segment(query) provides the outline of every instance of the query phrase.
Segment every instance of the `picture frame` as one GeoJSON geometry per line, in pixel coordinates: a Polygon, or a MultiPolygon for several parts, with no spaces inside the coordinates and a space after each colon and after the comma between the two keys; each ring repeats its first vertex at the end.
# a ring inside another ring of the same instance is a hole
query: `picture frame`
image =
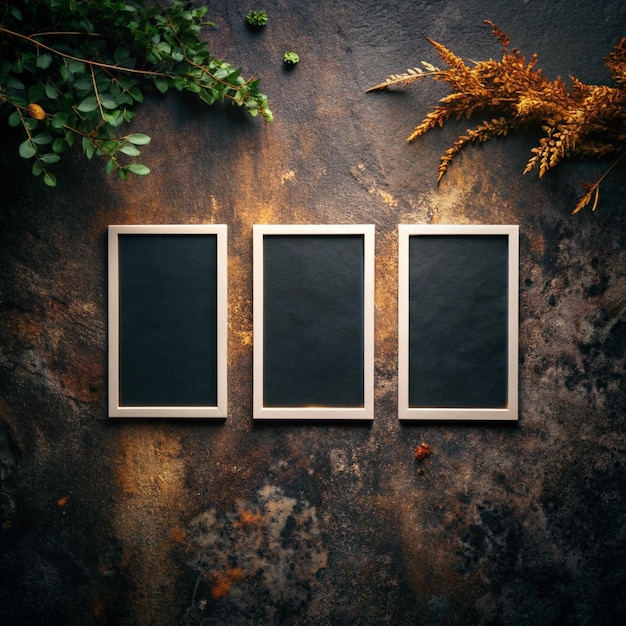
{"type": "Polygon", "coordinates": [[[403,420],[518,420],[518,335],[519,227],[515,225],[415,225],[399,224],[398,229],[398,341],[398,417],[403,420]]]}
{"type": "Polygon", "coordinates": [[[272,419],[323,419],[372,420],[374,411],[374,296],[375,225],[276,225],[258,224],[253,226],[253,308],[254,354],[253,418],[257,420],[272,419]]]}
{"type": "Polygon", "coordinates": [[[108,414],[112,418],[227,418],[227,226],[212,225],[111,225],[108,229],[108,349],[109,373],[108,414]]]}

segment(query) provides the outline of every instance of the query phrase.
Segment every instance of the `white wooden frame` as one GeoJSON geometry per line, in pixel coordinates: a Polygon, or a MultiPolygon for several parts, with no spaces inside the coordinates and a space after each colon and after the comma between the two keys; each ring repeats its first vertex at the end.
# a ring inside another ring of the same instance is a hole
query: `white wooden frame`
{"type": "Polygon", "coordinates": [[[375,225],[253,225],[253,251],[254,343],[253,367],[254,371],[253,416],[255,420],[298,419],[323,420],[328,419],[369,420],[373,419],[374,407],[374,305],[375,225]],[[264,406],[264,281],[269,278],[265,275],[264,262],[264,239],[273,235],[322,235],[326,236],[341,235],[357,235],[363,238],[363,368],[364,378],[363,383],[364,397],[363,406],[347,407],[323,406],[299,406],[289,407],[264,406]]]}
{"type": "Polygon", "coordinates": [[[108,368],[109,378],[108,405],[110,418],[227,418],[227,334],[228,330],[227,275],[227,225],[210,225],[113,225],[108,227],[108,304],[109,364],[108,368]],[[120,292],[119,237],[126,234],[140,235],[216,235],[217,254],[217,402],[216,406],[151,406],[125,406],[120,403],[120,323],[120,292]]]}
{"type": "Polygon", "coordinates": [[[399,359],[398,382],[398,419],[411,420],[518,420],[518,306],[519,256],[519,228],[515,225],[398,225],[399,241],[399,359]],[[505,235],[508,239],[508,302],[507,405],[502,408],[469,408],[421,407],[409,406],[409,269],[409,242],[411,237],[434,235],[505,235]]]}

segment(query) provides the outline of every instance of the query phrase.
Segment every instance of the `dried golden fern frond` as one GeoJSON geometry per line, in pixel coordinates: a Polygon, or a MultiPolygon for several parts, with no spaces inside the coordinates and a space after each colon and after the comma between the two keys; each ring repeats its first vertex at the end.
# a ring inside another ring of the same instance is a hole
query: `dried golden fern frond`
{"type": "Polygon", "coordinates": [[[427,38],[427,40],[436,50],[444,62],[455,72],[457,72],[461,75],[465,74],[468,69],[469,69],[461,58],[456,55],[443,45],[431,39],[427,38]]]}
{"type": "Polygon", "coordinates": [[[390,75],[385,81],[366,90],[366,93],[379,90],[384,90],[394,86],[407,85],[421,78],[434,75],[442,70],[427,62],[423,61],[422,62],[423,69],[419,67],[410,68],[404,73],[390,75]]]}
{"type": "Polygon", "coordinates": [[[510,36],[502,31],[495,23],[490,20],[484,20],[483,23],[490,26],[492,29],[492,33],[497,37],[501,44],[502,49],[507,51],[510,43],[510,36]]]}
{"type": "Polygon", "coordinates": [[[469,129],[455,141],[452,147],[447,150],[441,158],[440,164],[438,170],[438,177],[437,182],[439,183],[446,172],[449,164],[456,155],[469,143],[482,143],[494,137],[499,137],[506,136],[515,125],[503,117],[489,121],[483,121],[480,125],[473,129],[469,129]]]}
{"type": "Polygon", "coordinates": [[[523,173],[529,173],[538,163],[539,167],[539,177],[542,177],[548,170],[557,165],[560,160],[565,156],[568,139],[568,135],[560,131],[555,131],[548,127],[544,127],[547,136],[541,138],[539,146],[531,149],[534,156],[528,161],[523,173]]]}
{"type": "MultiPolygon", "coordinates": [[[[466,62],[440,43],[428,40],[448,67],[444,71],[422,61],[427,71],[415,67],[403,74],[395,74],[366,91],[382,90],[394,85],[406,85],[426,76],[449,83],[451,93],[443,97],[412,132],[406,141],[412,141],[452,118],[469,118],[480,112],[497,113],[501,116],[487,121],[461,135],[443,155],[438,170],[438,182],[444,176],[452,160],[465,146],[530,128],[539,128],[544,133],[524,169],[524,175],[537,167],[540,178],[566,158],[617,155],[619,161],[626,152],[626,37],[622,39],[605,60],[617,87],[587,85],[571,77],[571,90],[561,78],[549,81],[537,67],[537,54],[528,60],[517,50],[510,47],[510,38],[492,22],[485,21],[501,44],[502,55],[500,60],[474,61],[466,62]]],[[[583,187],[586,192],[577,205],[576,212],[594,200],[593,210],[596,208],[603,176],[597,183],[583,187]]]]}
{"type": "Polygon", "coordinates": [[[579,199],[572,213],[575,214],[587,206],[593,198],[593,204],[591,208],[592,212],[596,210],[599,200],[600,182],[592,183],[588,183],[584,181],[580,181],[579,184],[582,188],[587,190],[585,194],[579,199]]]}
{"type": "Polygon", "coordinates": [[[626,37],[619,42],[611,53],[605,58],[605,63],[610,72],[612,77],[615,82],[623,86],[626,85],[626,37]]]}
{"type": "Polygon", "coordinates": [[[595,212],[599,201],[599,194],[600,186],[603,181],[625,156],[626,152],[622,152],[620,155],[601,177],[594,183],[590,183],[583,181],[579,181],[579,186],[586,190],[586,192],[578,201],[572,213],[572,214],[576,214],[590,203],[593,197],[593,204],[591,210],[595,212]]]}
{"type": "Polygon", "coordinates": [[[407,139],[408,142],[412,141],[416,138],[424,134],[428,131],[438,126],[441,127],[449,117],[450,113],[446,107],[440,106],[436,106],[432,111],[428,113],[426,117],[419,126],[415,128],[413,132],[407,139]]]}

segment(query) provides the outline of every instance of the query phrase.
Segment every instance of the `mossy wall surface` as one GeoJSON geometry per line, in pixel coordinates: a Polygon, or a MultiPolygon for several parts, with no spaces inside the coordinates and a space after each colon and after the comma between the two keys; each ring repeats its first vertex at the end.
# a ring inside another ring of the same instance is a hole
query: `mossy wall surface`
{"type": "Polygon", "coordinates": [[[461,120],[407,145],[404,139],[446,91],[444,84],[424,82],[394,93],[364,94],[366,88],[423,60],[439,62],[425,36],[439,41],[466,59],[498,58],[501,49],[482,20],[494,20],[528,58],[535,51],[546,75],[604,84],[610,79],[602,60],[626,32],[626,4],[614,0],[402,1],[342,0],[265,2],[270,21],[264,30],[252,33],[244,24],[249,2],[211,1],[209,14],[221,28],[208,34],[212,52],[260,76],[276,121],[271,125],[226,106],[208,108],[173,94],[146,102],[133,124],[154,139],[141,153],[152,174],[122,182],[104,173],[104,163],[85,161],[78,152],[63,160],[55,190],[32,177],[8,129],[0,130],[0,624],[220,625],[302,624],[311,625],[622,624],[626,618],[626,383],[626,187],[624,167],[617,168],[602,189],[600,209],[571,216],[580,179],[596,180],[607,165],[590,162],[562,165],[541,179],[521,173],[538,136],[527,134],[469,149],[455,161],[439,188],[435,182],[439,156],[468,124],[461,120]],[[371,424],[257,424],[252,422],[252,225],[258,223],[363,223],[376,225],[376,370],[375,417],[371,424]],[[517,425],[402,423],[397,420],[397,225],[401,223],[520,224],[520,418],[517,425]],[[106,230],[108,224],[174,224],[223,223],[229,227],[229,416],[224,422],[107,419],[107,369],[106,230]],[[300,65],[287,71],[281,60],[287,49],[300,53],[300,65]],[[414,460],[414,448],[426,441],[433,453],[421,462],[414,460]]]}

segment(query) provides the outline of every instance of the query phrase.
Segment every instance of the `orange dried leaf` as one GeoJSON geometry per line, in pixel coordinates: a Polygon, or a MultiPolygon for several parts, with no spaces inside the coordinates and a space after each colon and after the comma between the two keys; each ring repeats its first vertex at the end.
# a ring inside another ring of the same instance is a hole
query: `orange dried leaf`
{"type": "Polygon", "coordinates": [[[38,120],[42,120],[46,118],[46,113],[44,109],[39,105],[35,103],[29,103],[27,109],[28,112],[31,117],[38,120]]]}
{"type": "Polygon", "coordinates": [[[414,455],[416,460],[421,460],[425,458],[431,454],[431,450],[428,444],[423,442],[415,448],[414,455]]]}

